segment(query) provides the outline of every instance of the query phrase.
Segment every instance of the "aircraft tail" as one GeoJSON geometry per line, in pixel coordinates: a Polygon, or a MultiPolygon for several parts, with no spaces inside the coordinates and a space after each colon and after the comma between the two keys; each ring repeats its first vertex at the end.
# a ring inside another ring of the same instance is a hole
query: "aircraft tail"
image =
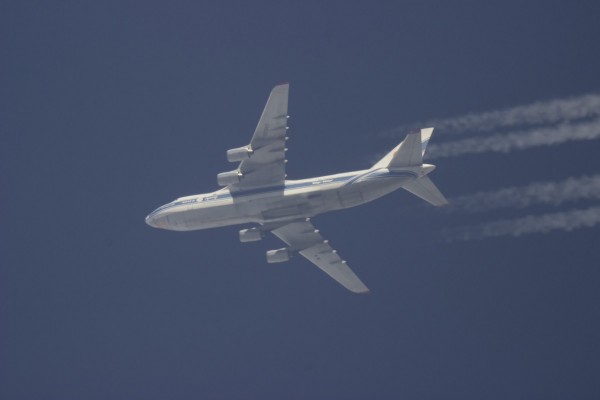
{"type": "Polygon", "coordinates": [[[374,169],[379,168],[386,168],[390,169],[414,166],[419,166],[423,164],[423,156],[425,153],[427,145],[431,137],[434,128],[424,128],[419,131],[409,133],[403,141],[377,163],[373,167],[374,169]]]}
{"type": "Polygon", "coordinates": [[[444,196],[434,184],[426,175],[435,169],[434,165],[423,164],[423,156],[425,153],[427,145],[433,133],[433,128],[424,128],[417,132],[410,132],[403,141],[371,168],[386,168],[390,170],[413,167],[420,167],[419,173],[419,178],[403,186],[403,188],[435,206],[439,206],[449,204],[444,196]]]}
{"type": "Polygon", "coordinates": [[[435,206],[440,206],[447,205],[448,201],[431,180],[428,176],[423,176],[402,187],[403,188],[426,201],[435,206]]]}

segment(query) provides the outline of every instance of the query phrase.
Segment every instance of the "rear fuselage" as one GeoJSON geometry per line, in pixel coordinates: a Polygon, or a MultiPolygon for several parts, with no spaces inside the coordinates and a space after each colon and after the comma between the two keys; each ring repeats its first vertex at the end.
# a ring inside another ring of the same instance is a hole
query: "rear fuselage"
{"type": "Polygon", "coordinates": [[[325,212],[352,207],[374,200],[396,190],[422,175],[421,167],[390,171],[383,168],[350,172],[301,180],[288,180],[283,187],[271,187],[242,191],[231,192],[227,187],[215,192],[184,197],[162,206],[151,213],[145,220],[149,225],[159,228],[182,231],[196,230],[248,223],[267,223],[312,217],[325,212]]]}

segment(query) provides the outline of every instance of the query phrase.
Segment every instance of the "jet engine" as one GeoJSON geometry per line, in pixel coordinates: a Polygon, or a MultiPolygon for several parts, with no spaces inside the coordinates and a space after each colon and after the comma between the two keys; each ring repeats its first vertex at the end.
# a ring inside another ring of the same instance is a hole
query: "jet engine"
{"type": "Polygon", "coordinates": [[[282,248],[280,249],[274,250],[270,250],[266,252],[266,256],[268,264],[269,263],[277,263],[284,262],[290,260],[291,256],[291,251],[287,248],[282,248]]]}
{"type": "Polygon", "coordinates": [[[261,228],[257,227],[247,229],[243,229],[239,231],[239,238],[241,242],[252,242],[261,240],[264,236],[264,233],[261,228]]]}
{"type": "Polygon", "coordinates": [[[253,152],[252,148],[248,145],[248,146],[241,147],[228,150],[227,149],[226,155],[227,153],[227,160],[230,162],[239,162],[250,158],[253,153],[253,152]]]}
{"type": "Polygon", "coordinates": [[[226,172],[217,174],[217,181],[220,186],[227,186],[231,184],[240,182],[242,178],[243,174],[237,170],[226,172]]]}

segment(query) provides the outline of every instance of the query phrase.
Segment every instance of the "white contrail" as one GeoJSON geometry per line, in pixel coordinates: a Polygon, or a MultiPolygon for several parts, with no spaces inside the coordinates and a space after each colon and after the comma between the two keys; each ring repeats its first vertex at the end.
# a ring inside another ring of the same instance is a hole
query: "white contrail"
{"type": "Polygon", "coordinates": [[[487,223],[476,226],[470,226],[446,229],[441,232],[443,239],[449,242],[456,241],[464,241],[502,236],[512,236],[516,237],[527,234],[542,233],[546,233],[557,230],[571,231],[576,229],[589,228],[593,227],[600,223],[600,206],[595,206],[585,209],[579,209],[561,212],[538,215],[532,215],[515,219],[505,219],[487,223]]]}
{"type": "Polygon", "coordinates": [[[426,155],[428,159],[459,156],[466,154],[476,154],[490,152],[498,152],[505,153],[517,150],[524,150],[532,147],[557,145],[569,141],[590,140],[600,138],[600,117],[591,121],[574,124],[563,124],[556,126],[541,128],[503,134],[498,134],[485,137],[475,137],[438,144],[433,143],[428,146],[426,155]]]}
{"type": "Polygon", "coordinates": [[[504,109],[478,113],[470,113],[465,115],[443,119],[435,119],[424,122],[399,127],[383,132],[381,136],[403,136],[410,128],[432,126],[445,133],[487,132],[502,129],[528,126],[547,125],[600,116],[600,93],[590,94],[567,98],[536,102],[504,109]]]}
{"type": "Polygon", "coordinates": [[[449,210],[458,210],[470,212],[476,212],[504,208],[523,208],[538,204],[559,205],[570,201],[596,199],[600,199],[600,175],[593,175],[576,178],[572,177],[562,181],[548,182],[535,182],[525,186],[509,187],[493,191],[484,191],[456,197],[449,199],[450,205],[449,210]]]}

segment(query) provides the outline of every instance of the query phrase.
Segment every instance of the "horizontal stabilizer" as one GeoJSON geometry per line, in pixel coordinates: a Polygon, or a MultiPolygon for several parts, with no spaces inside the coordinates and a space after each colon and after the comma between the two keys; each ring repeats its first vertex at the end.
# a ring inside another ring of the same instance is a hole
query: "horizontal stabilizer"
{"type": "Polygon", "coordinates": [[[434,184],[427,176],[422,176],[424,177],[419,178],[404,186],[403,188],[426,201],[435,206],[441,206],[449,204],[447,200],[444,196],[434,184]]]}

